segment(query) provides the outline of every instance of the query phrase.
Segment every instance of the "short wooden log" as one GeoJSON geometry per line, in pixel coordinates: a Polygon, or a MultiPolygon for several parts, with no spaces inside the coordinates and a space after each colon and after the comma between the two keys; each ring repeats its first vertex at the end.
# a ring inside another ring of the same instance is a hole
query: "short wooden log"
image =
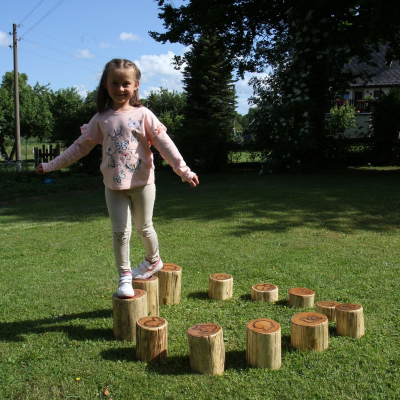
{"type": "Polygon", "coordinates": [[[249,322],[246,327],[246,360],[249,365],[253,367],[262,368],[279,369],[281,366],[281,329],[279,324],[273,320],[265,318],[260,318],[249,322]]]}
{"type": "Polygon", "coordinates": [[[268,283],[261,283],[252,286],[251,295],[251,300],[254,301],[270,302],[274,302],[278,301],[278,287],[272,284],[268,283]]]}
{"type": "Polygon", "coordinates": [[[327,316],[313,312],[303,312],[293,316],[291,320],[291,343],[294,348],[301,350],[309,350],[314,349],[318,351],[322,351],[328,348],[328,327],[329,325],[327,316]]]}
{"type": "Polygon", "coordinates": [[[168,325],[166,319],[156,316],[149,316],[147,317],[143,317],[138,320],[136,324],[136,356],[138,360],[146,362],[153,362],[158,363],[164,360],[167,356],[167,331],[168,325]]]}
{"type": "Polygon", "coordinates": [[[311,308],[314,306],[315,292],[310,289],[298,287],[297,288],[293,288],[289,290],[288,299],[288,306],[295,308],[311,308]]]}
{"type": "Polygon", "coordinates": [[[336,320],[336,306],[341,304],[339,302],[333,301],[318,301],[316,304],[316,312],[319,313],[323,314],[327,316],[329,322],[335,322],[336,320]]]}
{"type": "Polygon", "coordinates": [[[169,263],[165,263],[162,269],[155,274],[158,278],[159,282],[159,303],[163,305],[174,304],[180,304],[181,291],[182,269],[180,266],[173,264],[169,263]]]}
{"type": "Polygon", "coordinates": [[[347,303],[336,306],[336,315],[337,333],[342,336],[348,336],[354,338],[358,338],[362,337],[365,333],[364,322],[363,307],[361,305],[352,303],[347,303]]]}
{"type": "Polygon", "coordinates": [[[193,325],[187,332],[187,337],[189,346],[190,360],[190,365],[192,370],[203,374],[214,375],[220,375],[224,372],[225,358],[225,349],[223,337],[223,331],[220,325],[209,323],[193,325]]]}
{"type": "Polygon", "coordinates": [[[231,298],[233,293],[233,278],[231,275],[219,273],[216,273],[209,276],[209,298],[217,300],[227,300],[231,298]]]}
{"type": "Polygon", "coordinates": [[[134,289],[135,296],[131,298],[125,299],[119,298],[115,292],[113,295],[113,332],[116,339],[135,343],[136,339],[136,323],[138,319],[147,315],[147,293],[143,290],[134,289]]]}
{"type": "Polygon", "coordinates": [[[134,279],[132,283],[134,289],[139,289],[147,291],[147,299],[148,311],[147,315],[154,316],[159,316],[159,287],[158,278],[153,275],[147,279],[134,279]]]}

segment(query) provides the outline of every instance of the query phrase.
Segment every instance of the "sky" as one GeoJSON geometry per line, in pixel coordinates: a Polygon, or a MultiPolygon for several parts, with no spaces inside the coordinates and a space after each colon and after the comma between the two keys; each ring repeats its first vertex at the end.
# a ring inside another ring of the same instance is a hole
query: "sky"
{"type": "MultiPolygon", "coordinates": [[[[124,58],[135,61],[142,73],[139,91],[141,99],[161,87],[169,90],[182,91],[182,74],[170,64],[174,55],[183,55],[188,49],[181,44],[159,43],[150,37],[148,31],[165,32],[162,22],[158,17],[159,12],[156,0],[116,0],[98,0],[94,2],[86,0],[7,0],[0,0],[3,5],[0,15],[0,76],[14,69],[13,62],[12,38],[13,24],[17,24],[18,42],[18,72],[28,74],[28,83],[32,86],[38,82],[42,85],[50,84],[52,90],[74,87],[83,95],[96,88],[105,64],[113,58],[124,58]]],[[[236,81],[237,103],[237,112],[243,115],[248,113],[249,106],[247,100],[252,94],[252,89],[248,84],[251,75],[246,75],[244,80],[236,81]]],[[[177,7],[185,3],[181,0],[170,0],[177,7]]]]}

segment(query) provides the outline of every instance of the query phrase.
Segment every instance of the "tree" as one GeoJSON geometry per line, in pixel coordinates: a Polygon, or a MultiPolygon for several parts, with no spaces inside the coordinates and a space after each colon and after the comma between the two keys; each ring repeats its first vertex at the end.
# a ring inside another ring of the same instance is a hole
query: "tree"
{"type": "Polygon", "coordinates": [[[163,42],[168,40],[188,45],[193,44],[200,33],[211,29],[223,35],[228,54],[241,77],[245,71],[272,71],[267,77],[253,80],[254,93],[253,102],[258,110],[254,133],[257,137],[266,159],[272,160],[275,168],[288,170],[295,166],[322,166],[325,146],[324,124],[325,114],[329,108],[330,100],[343,91],[350,82],[357,77],[343,68],[353,57],[358,56],[360,61],[368,62],[372,51],[377,50],[381,44],[387,44],[387,59],[398,59],[400,55],[400,10],[392,1],[358,0],[341,1],[327,0],[317,2],[310,0],[289,0],[284,2],[276,0],[226,0],[223,4],[210,0],[192,0],[186,5],[176,8],[162,0],[158,2],[162,10],[160,17],[164,19],[165,33],[151,33],[156,40],[163,42]]]}
{"type": "Polygon", "coordinates": [[[232,83],[232,66],[227,57],[225,49],[220,37],[214,34],[202,34],[193,45],[190,51],[185,54],[182,60],[177,59],[178,64],[186,63],[183,73],[184,77],[183,81],[186,94],[186,105],[184,109],[184,117],[182,130],[176,139],[179,148],[189,164],[206,171],[218,171],[227,163],[228,149],[227,143],[233,131],[235,95],[232,83]]]}

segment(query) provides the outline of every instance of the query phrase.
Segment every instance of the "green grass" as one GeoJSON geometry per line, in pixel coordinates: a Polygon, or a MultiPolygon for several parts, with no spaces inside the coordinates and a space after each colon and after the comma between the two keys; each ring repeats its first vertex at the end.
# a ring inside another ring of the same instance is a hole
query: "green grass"
{"type": "MultiPolygon", "coordinates": [[[[112,297],[117,281],[112,254],[110,228],[102,188],[92,182],[90,190],[82,192],[62,190],[62,178],[52,187],[43,186],[42,197],[30,199],[28,195],[7,197],[2,192],[3,206],[0,210],[0,286],[1,296],[0,319],[0,399],[7,399],[280,399],[400,399],[400,299],[399,294],[400,250],[399,171],[352,171],[311,175],[258,176],[258,170],[236,170],[231,172],[200,176],[201,185],[195,189],[181,183],[178,177],[169,172],[157,172],[157,196],[154,219],[164,261],[179,264],[183,270],[181,304],[160,307],[160,315],[168,320],[168,358],[161,364],[148,364],[135,360],[135,345],[114,340],[112,330],[112,297]],[[336,335],[335,324],[330,324],[329,349],[323,352],[294,350],[290,345],[290,318],[298,311],[286,307],[288,289],[298,286],[308,287],[316,291],[316,299],[360,303],[364,308],[366,335],[359,340],[336,335]],[[222,376],[207,376],[190,372],[186,331],[191,325],[202,322],[218,323],[223,327],[226,350],[226,370],[222,376]],[[248,321],[261,317],[273,318],[282,326],[282,368],[277,371],[249,368],[245,361],[245,328],[248,321]],[[234,295],[230,301],[216,301],[207,299],[209,274],[216,272],[232,274],[234,281],[234,295]],[[273,283],[279,287],[279,301],[275,304],[250,302],[251,285],[262,282],[273,283]],[[103,396],[103,389],[109,390],[110,396],[103,396]]],[[[137,265],[143,258],[143,250],[138,238],[132,237],[131,262],[137,265]]]]}

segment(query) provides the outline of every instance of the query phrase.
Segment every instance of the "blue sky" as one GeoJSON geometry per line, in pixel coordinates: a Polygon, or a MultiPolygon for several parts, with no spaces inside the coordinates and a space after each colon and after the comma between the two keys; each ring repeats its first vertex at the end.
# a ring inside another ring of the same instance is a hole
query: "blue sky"
{"type": "MultiPolygon", "coordinates": [[[[33,85],[37,82],[43,85],[50,83],[50,87],[54,90],[75,86],[79,92],[83,94],[96,88],[105,63],[114,58],[126,58],[136,62],[141,69],[142,77],[140,88],[140,96],[145,97],[152,91],[161,87],[171,90],[182,91],[181,73],[173,68],[170,61],[174,55],[182,55],[186,49],[180,44],[158,43],[149,36],[148,31],[163,31],[162,21],[158,17],[157,2],[152,0],[111,1],[101,0],[94,2],[82,0],[10,0],[0,14],[0,76],[13,69],[12,37],[9,33],[13,28],[13,24],[21,24],[18,30],[18,66],[19,72],[28,74],[28,84],[33,85]]],[[[249,75],[245,80],[235,83],[238,97],[237,111],[242,114],[246,114],[249,107],[246,100],[251,96],[252,91],[248,84],[249,75]]],[[[182,0],[171,0],[176,7],[182,4],[182,0]]]]}

